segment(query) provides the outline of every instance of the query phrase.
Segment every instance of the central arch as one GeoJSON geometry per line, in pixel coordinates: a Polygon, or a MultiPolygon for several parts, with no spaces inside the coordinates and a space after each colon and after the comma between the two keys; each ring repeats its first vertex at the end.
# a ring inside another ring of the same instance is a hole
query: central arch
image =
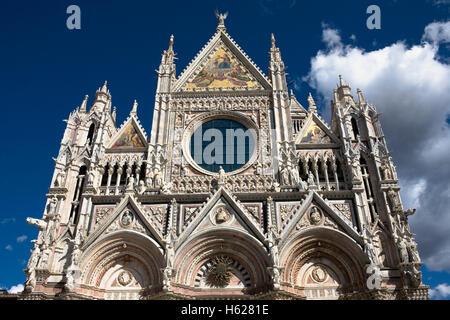
{"type": "Polygon", "coordinates": [[[268,282],[267,269],[269,263],[267,251],[260,241],[245,232],[231,228],[222,228],[218,230],[208,230],[197,234],[177,249],[174,267],[177,271],[176,284],[188,290],[189,294],[194,296],[217,295],[239,295],[254,294],[265,290],[268,282]],[[214,270],[214,266],[222,259],[226,259],[230,279],[226,286],[215,286],[209,277],[214,270]]]}

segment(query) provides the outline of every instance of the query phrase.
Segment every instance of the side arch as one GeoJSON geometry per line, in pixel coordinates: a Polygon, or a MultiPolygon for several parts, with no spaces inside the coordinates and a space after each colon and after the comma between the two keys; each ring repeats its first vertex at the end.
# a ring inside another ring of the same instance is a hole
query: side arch
{"type": "Polygon", "coordinates": [[[281,279],[282,283],[296,293],[305,296],[310,299],[337,299],[346,294],[355,290],[365,291],[365,280],[364,267],[369,261],[357,243],[352,239],[343,233],[326,227],[314,227],[305,229],[291,237],[282,248],[280,255],[280,260],[284,270],[281,279]]]}
{"type": "Polygon", "coordinates": [[[104,237],[99,239],[86,249],[81,258],[81,270],[80,281],[82,293],[100,298],[109,299],[138,299],[144,294],[161,290],[161,269],[164,265],[164,259],[161,251],[156,242],[147,236],[137,232],[128,230],[122,230],[109,234],[104,237]]]}

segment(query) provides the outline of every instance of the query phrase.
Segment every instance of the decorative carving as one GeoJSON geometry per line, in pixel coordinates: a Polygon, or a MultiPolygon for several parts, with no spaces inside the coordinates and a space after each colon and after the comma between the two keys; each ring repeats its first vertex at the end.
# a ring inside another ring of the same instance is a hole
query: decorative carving
{"type": "Polygon", "coordinates": [[[122,227],[126,228],[130,227],[134,220],[134,216],[132,212],[128,210],[125,210],[122,214],[120,218],[120,223],[122,227]]]}
{"type": "Polygon", "coordinates": [[[320,283],[325,281],[328,275],[325,269],[320,266],[315,266],[311,271],[311,276],[315,281],[320,283]]]}
{"type": "Polygon", "coordinates": [[[128,271],[126,270],[122,270],[118,275],[117,279],[120,285],[125,286],[129,285],[132,281],[133,279],[133,275],[128,271]]]}
{"type": "Polygon", "coordinates": [[[217,224],[221,224],[226,222],[230,220],[231,216],[231,215],[228,211],[224,205],[223,206],[219,206],[215,211],[214,216],[215,221],[217,224]]]}
{"type": "Polygon", "coordinates": [[[212,265],[211,265],[208,276],[206,281],[209,286],[214,287],[222,288],[228,286],[231,278],[231,267],[233,260],[225,255],[215,257],[211,261],[212,265]]]}
{"type": "Polygon", "coordinates": [[[309,220],[312,225],[318,225],[322,223],[323,219],[323,215],[321,212],[318,208],[314,206],[314,207],[311,208],[309,214],[309,220]]]}

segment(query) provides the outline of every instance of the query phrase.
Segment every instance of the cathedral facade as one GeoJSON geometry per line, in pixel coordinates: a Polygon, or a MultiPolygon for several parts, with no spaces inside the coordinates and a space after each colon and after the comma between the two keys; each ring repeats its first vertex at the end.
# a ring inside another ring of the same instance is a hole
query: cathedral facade
{"type": "Polygon", "coordinates": [[[340,75],[331,106],[331,126],[319,116],[313,97],[309,95],[306,109],[287,88],[285,66],[272,34],[269,66],[267,77],[227,33],[224,22],[226,15],[217,14],[219,23],[214,35],[180,75],[176,75],[172,36],[159,66],[152,127],[149,137],[139,122],[136,100],[126,121],[120,126],[116,126],[116,114],[106,82],[95,94],[95,98],[89,105],[87,95],[80,107],[70,113],[57,158],[42,219],[28,218],[27,222],[40,228],[25,272],[27,276],[22,299],[399,299],[428,299],[428,287],[422,284],[420,268],[422,264],[407,220],[415,209],[404,210],[400,197],[396,170],[387,147],[376,108],[365,100],[359,88],[355,99],[350,88],[340,75]]]}

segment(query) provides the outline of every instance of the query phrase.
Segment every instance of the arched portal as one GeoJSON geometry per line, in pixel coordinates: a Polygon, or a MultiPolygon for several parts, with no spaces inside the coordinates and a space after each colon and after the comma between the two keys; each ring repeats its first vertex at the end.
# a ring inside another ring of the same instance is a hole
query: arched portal
{"type": "Polygon", "coordinates": [[[263,245],[255,238],[241,231],[230,228],[222,228],[218,230],[201,232],[177,249],[174,267],[177,271],[174,286],[182,286],[187,294],[195,296],[213,296],[254,294],[265,290],[268,282],[267,269],[269,264],[267,252],[263,245]]]}
{"type": "Polygon", "coordinates": [[[119,231],[110,234],[91,245],[86,251],[82,258],[81,273],[81,293],[103,299],[109,299],[120,300],[125,299],[130,300],[139,299],[142,295],[161,290],[161,269],[164,265],[163,255],[155,242],[147,236],[137,232],[131,231],[119,231]]]}
{"type": "Polygon", "coordinates": [[[304,296],[308,299],[338,299],[347,293],[354,291],[355,289],[364,290],[365,278],[363,272],[367,259],[358,244],[346,235],[337,231],[322,227],[313,227],[305,230],[291,237],[283,248],[281,254],[281,260],[284,270],[282,277],[282,281],[291,285],[294,289],[295,293],[304,296]]]}

